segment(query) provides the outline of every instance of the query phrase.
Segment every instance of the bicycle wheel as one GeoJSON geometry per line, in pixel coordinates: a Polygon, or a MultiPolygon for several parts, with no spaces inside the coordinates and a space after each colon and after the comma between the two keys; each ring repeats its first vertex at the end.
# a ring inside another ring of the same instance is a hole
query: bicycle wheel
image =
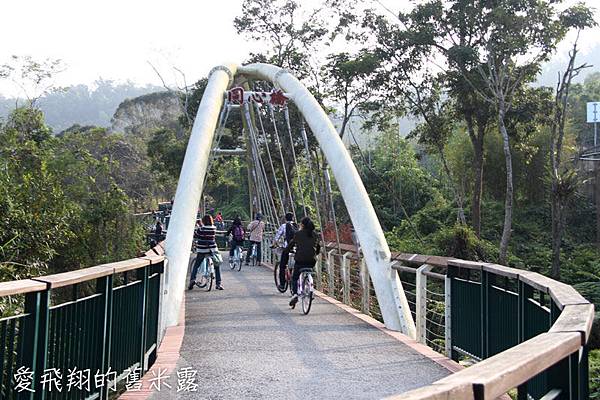
{"type": "Polygon", "coordinates": [[[280,266],[280,262],[277,262],[274,269],[274,279],[277,289],[280,293],[285,293],[287,289],[288,285],[288,283],[286,279],[282,284],[282,286],[280,286],[281,283],[279,277],[280,266]]]}
{"type": "Polygon", "coordinates": [[[207,276],[209,277],[206,277],[207,281],[206,287],[206,291],[209,292],[211,291],[213,285],[214,275],[215,274],[211,273],[207,276]]]}
{"type": "Polygon", "coordinates": [[[233,255],[230,257],[229,262],[229,263],[231,270],[234,270],[236,267],[236,259],[239,258],[238,255],[238,251],[239,247],[236,247],[233,252],[233,255]]]}
{"type": "Polygon", "coordinates": [[[293,296],[292,278],[293,274],[293,270],[288,266],[287,268],[286,275],[286,282],[289,287],[289,292],[290,296],[293,296]]]}
{"type": "Polygon", "coordinates": [[[302,282],[302,310],[305,315],[307,315],[311,308],[313,297],[313,291],[310,275],[307,274],[303,277],[302,282]]]}
{"type": "Polygon", "coordinates": [[[206,287],[207,283],[208,283],[206,275],[206,260],[207,259],[203,260],[198,272],[198,274],[195,283],[197,287],[202,288],[206,287]]]}

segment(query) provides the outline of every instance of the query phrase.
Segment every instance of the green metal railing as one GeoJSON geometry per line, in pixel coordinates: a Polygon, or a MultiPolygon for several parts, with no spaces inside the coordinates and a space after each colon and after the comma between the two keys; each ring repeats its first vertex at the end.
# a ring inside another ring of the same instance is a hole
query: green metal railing
{"type": "Polygon", "coordinates": [[[161,278],[164,268],[164,256],[154,256],[124,261],[67,273],[21,281],[0,283],[5,290],[0,290],[4,296],[8,295],[21,302],[21,312],[0,319],[0,399],[76,399],[107,398],[113,387],[126,376],[125,371],[139,368],[140,377],[155,362],[158,343],[159,303],[161,278]]]}
{"type": "MultiPolygon", "coordinates": [[[[476,270],[448,265],[447,276],[451,282],[451,358],[458,362],[461,358],[472,358],[478,361],[491,357],[541,334],[549,331],[560,315],[560,305],[544,290],[530,286],[518,276],[501,276],[485,270],[476,270]]],[[[535,399],[548,398],[569,399],[588,399],[588,388],[587,347],[583,346],[581,351],[573,354],[524,383],[518,387],[518,399],[535,399]]]]}

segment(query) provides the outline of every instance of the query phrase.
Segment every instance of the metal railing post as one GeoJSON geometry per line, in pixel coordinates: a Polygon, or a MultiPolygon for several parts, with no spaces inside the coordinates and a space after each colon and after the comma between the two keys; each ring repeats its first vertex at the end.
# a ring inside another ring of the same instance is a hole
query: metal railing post
{"type": "MultiPolygon", "coordinates": [[[[103,322],[101,327],[102,331],[102,344],[100,365],[101,367],[101,373],[107,373],[108,369],[110,366],[110,358],[112,335],[113,295],[113,279],[114,275],[109,275],[97,279],[97,285],[96,292],[102,294],[104,302],[102,306],[103,312],[103,322]]],[[[100,399],[108,399],[109,395],[108,387],[111,385],[107,383],[100,388],[100,399]]]]}
{"type": "Polygon", "coordinates": [[[447,274],[444,280],[444,289],[445,308],[444,312],[445,326],[445,351],[447,357],[451,358],[452,348],[452,318],[451,295],[451,279],[447,274]]]}
{"type": "Polygon", "coordinates": [[[327,254],[327,262],[328,280],[329,292],[328,294],[333,297],[335,297],[335,290],[334,263],[333,258],[336,251],[336,249],[331,249],[327,254]]]}
{"type": "Polygon", "coordinates": [[[489,333],[488,329],[489,325],[488,320],[489,314],[488,309],[489,297],[489,273],[485,271],[481,270],[481,347],[482,359],[488,358],[489,354],[489,333]]]}
{"type": "Polygon", "coordinates": [[[370,278],[364,257],[360,258],[360,271],[362,291],[362,310],[364,314],[370,315],[370,278]]]}
{"type": "Polygon", "coordinates": [[[589,399],[589,350],[588,345],[584,345],[581,349],[581,356],[579,360],[579,375],[580,391],[579,389],[581,399],[589,399]]]}
{"type": "Polygon", "coordinates": [[[341,275],[343,282],[343,302],[346,304],[350,304],[350,267],[348,257],[352,255],[352,252],[347,252],[342,255],[341,270],[341,275]]]}
{"type": "Polygon", "coordinates": [[[264,242],[262,254],[263,254],[264,261],[272,265],[271,255],[271,251],[270,246],[271,246],[271,242],[269,238],[267,238],[264,242]]]}
{"type": "Polygon", "coordinates": [[[321,253],[320,252],[317,256],[317,261],[315,265],[315,286],[317,290],[321,290],[322,288],[322,260],[323,258],[321,253]]]}
{"type": "Polygon", "coordinates": [[[427,276],[423,274],[432,270],[432,266],[424,264],[416,270],[416,339],[421,343],[427,345],[427,331],[426,327],[427,313],[427,276]]]}
{"type": "Polygon", "coordinates": [[[165,258],[162,262],[163,264],[163,271],[160,275],[159,296],[159,303],[158,326],[158,337],[157,342],[161,343],[163,338],[166,331],[164,313],[163,314],[164,302],[164,297],[166,289],[165,281],[166,277],[166,271],[168,264],[168,259],[165,258]]]}
{"type": "Polygon", "coordinates": [[[149,266],[145,266],[136,270],[137,274],[137,278],[141,280],[142,284],[140,289],[141,293],[141,298],[137,300],[140,301],[141,311],[139,318],[139,333],[141,336],[140,344],[141,342],[140,357],[140,370],[142,375],[146,371],[145,366],[146,339],[145,336],[147,320],[148,292],[148,270],[149,266]]]}
{"type": "Polygon", "coordinates": [[[458,361],[458,355],[454,350],[453,343],[452,345],[454,334],[454,318],[456,318],[452,305],[453,299],[455,295],[452,291],[454,286],[453,281],[457,272],[457,268],[448,264],[445,282],[445,310],[446,338],[446,343],[445,345],[448,357],[454,361],[458,361]]]}
{"type": "Polygon", "coordinates": [[[45,394],[41,386],[41,376],[46,368],[48,343],[49,317],[50,294],[48,289],[43,291],[29,293],[25,294],[24,312],[30,315],[24,320],[23,331],[19,336],[20,341],[20,354],[22,354],[22,365],[18,365],[17,368],[23,366],[30,369],[33,373],[32,377],[34,384],[35,393],[24,391],[18,394],[17,399],[45,399],[45,394]]]}

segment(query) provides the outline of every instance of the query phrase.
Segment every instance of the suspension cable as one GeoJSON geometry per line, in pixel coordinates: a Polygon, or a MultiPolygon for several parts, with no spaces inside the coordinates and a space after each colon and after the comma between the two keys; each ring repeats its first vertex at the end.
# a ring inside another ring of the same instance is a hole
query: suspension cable
{"type": "Polygon", "coordinates": [[[315,206],[315,210],[319,224],[321,227],[320,232],[321,236],[321,240],[323,244],[323,248],[325,246],[324,227],[320,212],[318,199],[315,182],[314,176],[312,168],[312,163],[307,135],[304,120],[301,120],[301,135],[303,140],[306,153],[306,156],[312,189],[313,199],[315,206]]]}
{"type": "Polygon", "coordinates": [[[296,166],[296,172],[299,188],[300,195],[304,213],[304,215],[307,215],[307,211],[304,196],[303,190],[302,181],[300,174],[299,166],[297,162],[295,149],[291,127],[289,115],[289,109],[286,104],[284,108],[284,118],[287,126],[290,143],[291,151],[294,165],[296,166]]]}
{"type": "Polygon", "coordinates": [[[283,155],[281,143],[279,139],[279,134],[276,123],[274,112],[274,107],[271,105],[269,105],[270,114],[274,129],[276,142],[279,152],[282,164],[284,176],[285,181],[288,193],[291,208],[296,220],[297,218],[296,210],[293,199],[290,185],[286,168],[284,156],[283,155]]]}
{"type": "Polygon", "coordinates": [[[258,116],[259,121],[261,130],[258,133],[262,133],[262,137],[265,143],[266,150],[271,170],[273,176],[273,180],[275,184],[276,194],[277,194],[282,214],[280,215],[285,215],[285,209],[282,195],[277,178],[269,146],[266,131],[264,127],[263,121],[262,119],[260,106],[256,102],[255,104],[256,112],[258,116]]]}
{"type": "Polygon", "coordinates": [[[243,105],[244,109],[244,114],[248,127],[250,143],[252,147],[252,155],[253,155],[258,185],[263,198],[263,212],[271,215],[271,219],[273,219],[273,211],[277,212],[271,191],[268,189],[266,173],[258,145],[257,137],[250,113],[250,108],[247,103],[243,105]]]}
{"type": "Polygon", "coordinates": [[[275,222],[276,218],[277,211],[271,190],[270,190],[266,173],[266,170],[263,162],[257,137],[254,125],[251,125],[251,135],[255,151],[257,161],[259,177],[262,187],[263,196],[265,200],[267,208],[265,208],[265,212],[268,212],[271,216],[272,221],[275,222]]]}

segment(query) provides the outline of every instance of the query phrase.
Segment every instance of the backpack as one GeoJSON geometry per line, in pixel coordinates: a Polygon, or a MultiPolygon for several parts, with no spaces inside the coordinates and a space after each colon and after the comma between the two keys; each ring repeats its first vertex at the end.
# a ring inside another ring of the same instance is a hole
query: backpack
{"type": "Polygon", "coordinates": [[[289,244],[293,238],[298,229],[297,230],[297,225],[294,223],[288,222],[286,223],[285,234],[285,242],[289,244]]]}
{"type": "Polygon", "coordinates": [[[244,231],[241,225],[235,225],[232,231],[234,240],[239,241],[245,240],[244,239],[244,231]]]}

